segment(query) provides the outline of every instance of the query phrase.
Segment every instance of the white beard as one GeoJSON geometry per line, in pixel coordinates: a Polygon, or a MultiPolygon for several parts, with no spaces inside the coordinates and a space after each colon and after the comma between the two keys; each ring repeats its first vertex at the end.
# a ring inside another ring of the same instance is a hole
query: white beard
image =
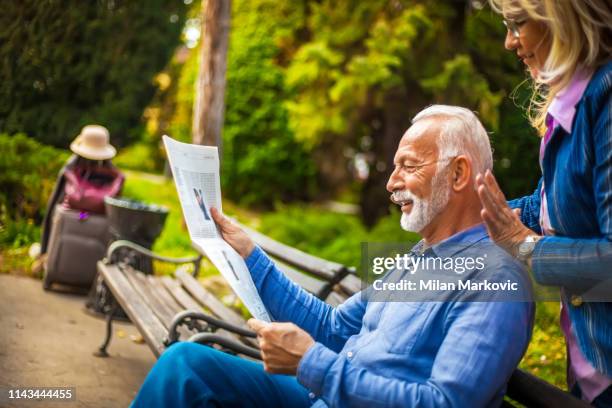
{"type": "Polygon", "coordinates": [[[420,233],[424,228],[428,226],[431,222],[447,205],[450,197],[450,182],[445,175],[446,171],[437,171],[432,180],[432,191],[431,198],[427,200],[419,198],[408,189],[394,193],[396,201],[403,201],[412,200],[412,210],[408,213],[402,213],[400,222],[401,228],[407,231],[420,233]]]}

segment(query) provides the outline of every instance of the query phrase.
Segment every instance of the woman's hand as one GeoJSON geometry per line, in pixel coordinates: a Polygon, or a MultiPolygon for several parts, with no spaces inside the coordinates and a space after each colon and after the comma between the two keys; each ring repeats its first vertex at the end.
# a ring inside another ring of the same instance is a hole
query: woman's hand
{"type": "Polygon", "coordinates": [[[231,222],[231,220],[224,216],[215,208],[211,208],[211,214],[214,221],[219,227],[224,240],[237,251],[239,255],[245,259],[248,257],[253,250],[255,246],[253,242],[247,234],[239,227],[231,222]]]}
{"type": "Polygon", "coordinates": [[[528,236],[537,234],[528,228],[520,221],[520,209],[512,210],[508,205],[505,197],[491,171],[487,170],[484,176],[479,173],[476,178],[476,186],[479,197],[483,207],[481,211],[481,216],[487,228],[491,240],[515,257],[517,256],[519,244],[528,236]]]}

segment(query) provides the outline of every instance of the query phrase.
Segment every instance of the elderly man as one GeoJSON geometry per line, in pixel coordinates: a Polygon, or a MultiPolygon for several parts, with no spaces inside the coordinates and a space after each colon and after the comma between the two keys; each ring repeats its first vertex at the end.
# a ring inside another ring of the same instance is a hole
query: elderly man
{"type": "MultiPolygon", "coordinates": [[[[530,302],[484,302],[476,296],[467,301],[424,302],[404,301],[371,301],[365,292],[355,295],[336,308],[327,305],[288,280],[260,248],[256,247],[244,232],[213,209],[212,214],[226,239],[245,259],[261,297],[275,323],[252,320],[248,322],[258,333],[264,364],[248,361],[198,344],[180,343],[172,346],[163,354],[145,381],[133,405],[146,407],[157,406],[179,407],[196,406],[278,406],[383,407],[442,406],[463,407],[500,406],[507,381],[529,342],[532,324],[533,306],[530,302]]],[[[416,247],[425,256],[464,257],[466,248],[488,241],[485,228],[480,223],[480,203],[475,188],[474,175],[492,167],[492,156],[487,134],[473,113],[463,108],[437,105],[419,113],[401,140],[394,161],[395,168],[387,185],[393,201],[402,207],[401,227],[406,230],[419,232],[424,238],[416,247]]],[[[499,280],[520,280],[523,275],[521,265],[500,249],[496,249],[494,271],[499,280]]]]}

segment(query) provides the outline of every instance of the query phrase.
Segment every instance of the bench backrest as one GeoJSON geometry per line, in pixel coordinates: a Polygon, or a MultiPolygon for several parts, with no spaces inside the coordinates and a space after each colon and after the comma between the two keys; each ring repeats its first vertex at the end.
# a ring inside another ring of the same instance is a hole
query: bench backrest
{"type": "Polygon", "coordinates": [[[276,260],[279,268],[287,276],[296,283],[316,296],[333,304],[361,290],[361,281],[357,278],[355,268],[320,258],[279,242],[244,225],[239,226],[246,231],[256,244],[260,246],[267,254],[276,260]]]}

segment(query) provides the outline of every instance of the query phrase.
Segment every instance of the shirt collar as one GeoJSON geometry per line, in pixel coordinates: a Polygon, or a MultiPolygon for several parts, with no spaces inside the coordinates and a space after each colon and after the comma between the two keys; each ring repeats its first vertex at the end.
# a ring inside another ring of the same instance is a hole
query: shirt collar
{"type": "Polygon", "coordinates": [[[424,254],[426,255],[430,253],[434,256],[443,257],[450,257],[487,238],[488,234],[483,223],[481,223],[459,232],[436,244],[431,247],[427,248],[424,240],[419,241],[413,248],[412,252],[420,255],[424,254]]]}
{"type": "Polygon", "coordinates": [[[553,117],[556,122],[563,127],[566,132],[571,133],[573,120],[576,112],[575,108],[582,96],[590,80],[591,75],[587,75],[584,71],[578,70],[575,73],[567,86],[556,94],[548,109],[547,113],[553,117]]]}

